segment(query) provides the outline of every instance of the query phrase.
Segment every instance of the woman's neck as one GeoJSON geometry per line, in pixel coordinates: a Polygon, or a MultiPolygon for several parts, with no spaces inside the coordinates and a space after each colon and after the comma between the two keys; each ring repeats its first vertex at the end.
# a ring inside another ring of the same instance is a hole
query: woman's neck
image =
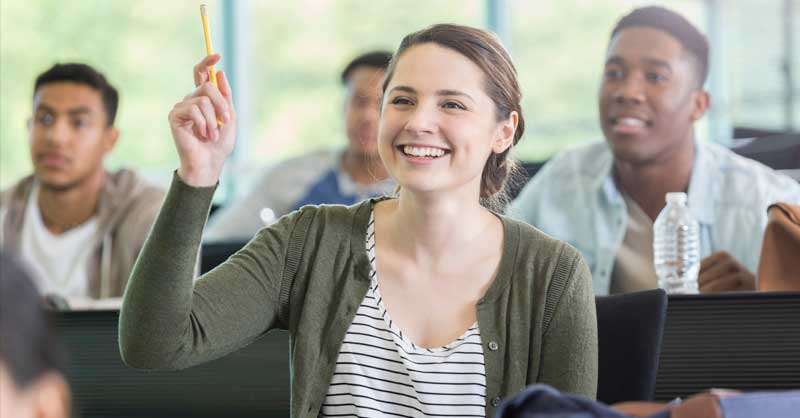
{"type": "Polygon", "coordinates": [[[402,189],[398,199],[388,201],[383,212],[386,217],[386,229],[391,232],[390,238],[392,245],[396,250],[421,263],[435,264],[438,260],[452,260],[464,249],[475,245],[491,228],[500,224],[500,219],[480,205],[477,198],[470,192],[468,197],[450,193],[446,196],[441,193],[415,193],[402,189]]]}

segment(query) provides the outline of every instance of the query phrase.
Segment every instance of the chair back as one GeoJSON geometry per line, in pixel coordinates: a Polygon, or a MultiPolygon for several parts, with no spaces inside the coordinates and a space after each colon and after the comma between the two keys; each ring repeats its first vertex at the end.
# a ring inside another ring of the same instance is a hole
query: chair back
{"type": "Polygon", "coordinates": [[[651,401],[654,394],[662,339],[667,311],[667,294],[661,289],[652,290],[624,294],[596,297],[599,355],[599,367],[597,400],[610,404],[626,401],[651,401]]]}

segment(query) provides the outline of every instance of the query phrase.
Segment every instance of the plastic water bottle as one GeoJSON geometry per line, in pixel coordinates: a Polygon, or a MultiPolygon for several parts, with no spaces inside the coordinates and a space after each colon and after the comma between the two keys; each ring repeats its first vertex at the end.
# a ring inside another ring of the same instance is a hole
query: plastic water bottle
{"type": "Polygon", "coordinates": [[[698,285],[697,280],[700,264],[700,248],[699,225],[692,215],[687,205],[687,193],[666,193],[666,205],[655,220],[654,227],[654,265],[658,280],[658,285],[668,293],[698,293],[698,285]]]}

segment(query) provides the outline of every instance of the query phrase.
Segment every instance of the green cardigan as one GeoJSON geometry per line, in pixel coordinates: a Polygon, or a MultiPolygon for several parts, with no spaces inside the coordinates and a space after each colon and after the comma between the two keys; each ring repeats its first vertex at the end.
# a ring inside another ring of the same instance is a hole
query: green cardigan
{"type": "MultiPolygon", "coordinates": [[[[343,338],[368,288],[370,265],[364,245],[372,200],[349,207],[337,206],[305,207],[280,219],[277,223],[260,231],[243,249],[192,285],[195,263],[214,188],[192,188],[175,176],[164,205],[134,268],[126,290],[119,323],[120,350],[124,361],[131,367],[178,369],[209,361],[246,346],[273,328],[288,329],[290,336],[291,417],[316,417],[326,394],[343,338]]],[[[522,223],[501,216],[504,227],[504,246],[497,277],[477,305],[477,317],[484,348],[486,375],[486,417],[493,417],[501,400],[515,394],[530,383],[546,383],[562,391],[595,398],[597,380],[597,336],[595,310],[589,270],[577,250],[522,223]]]]}

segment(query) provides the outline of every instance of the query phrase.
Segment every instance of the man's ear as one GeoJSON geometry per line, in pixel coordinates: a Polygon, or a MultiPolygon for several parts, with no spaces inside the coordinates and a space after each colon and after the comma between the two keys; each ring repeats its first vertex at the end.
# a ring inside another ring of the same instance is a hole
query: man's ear
{"type": "Polygon", "coordinates": [[[115,146],[118,141],[120,133],[118,128],[112,126],[106,128],[106,132],[104,134],[104,152],[107,154],[111,152],[115,146]]]}
{"type": "Polygon", "coordinates": [[[693,103],[694,109],[691,115],[693,123],[694,122],[702,118],[707,111],[710,106],[711,98],[710,93],[703,89],[701,89],[694,93],[693,103]]]}
{"type": "Polygon", "coordinates": [[[48,372],[35,383],[29,390],[36,391],[33,393],[35,404],[34,409],[36,418],[69,418],[71,415],[71,394],[67,383],[60,373],[54,372],[48,372]]]}
{"type": "Polygon", "coordinates": [[[519,116],[516,111],[512,111],[508,118],[500,123],[495,137],[492,144],[492,151],[495,153],[501,153],[507,150],[513,143],[515,134],[519,120],[519,116]]]}

